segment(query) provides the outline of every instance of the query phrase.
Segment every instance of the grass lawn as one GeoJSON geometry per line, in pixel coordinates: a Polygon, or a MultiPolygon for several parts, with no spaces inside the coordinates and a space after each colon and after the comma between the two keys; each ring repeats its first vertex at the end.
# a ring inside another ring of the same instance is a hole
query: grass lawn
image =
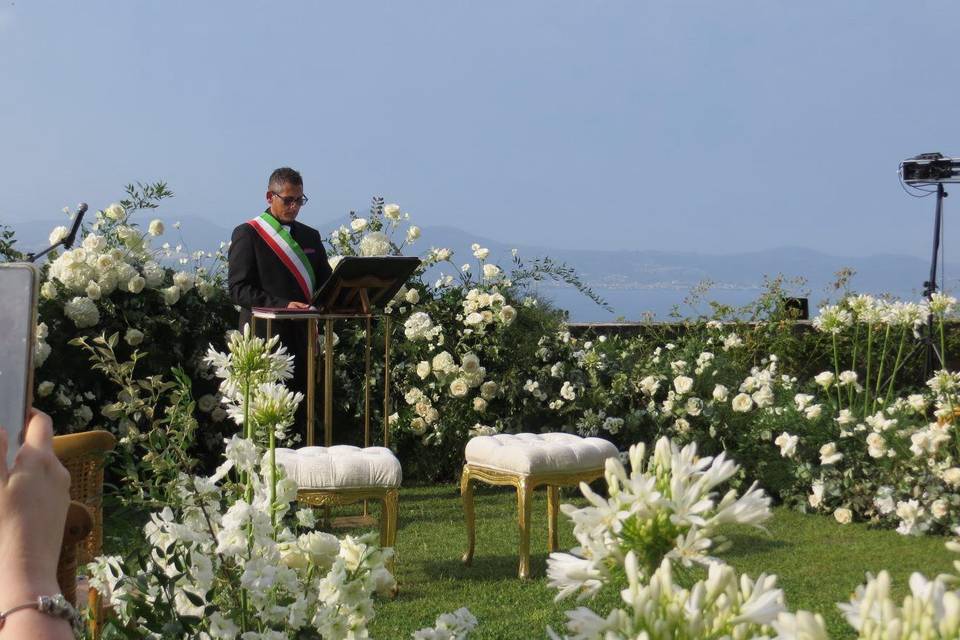
{"type": "MultiPolygon", "coordinates": [[[[531,540],[532,580],[521,582],[517,577],[516,493],[507,489],[487,487],[478,482],[475,494],[477,541],[473,567],[464,567],[460,560],[465,547],[466,537],[458,486],[405,487],[401,490],[396,572],[401,591],[395,600],[378,603],[376,617],[370,628],[371,637],[391,640],[407,638],[417,629],[432,625],[437,615],[466,605],[480,622],[474,639],[511,639],[546,638],[545,627],[562,628],[565,610],[577,606],[573,600],[553,603],[555,591],[546,585],[546,494],[541,488],[535,494],[531,540]]],[[[723,557],[739,571],[755,576],[762,572],[777,574],[790,608],[816,610],[825,616],[833,638],[854,636],[833,603],[847,600],[867,571],[890,570],[898,598],[906,593],[908,574],[917,570],[930,576],[952,569],[952,555],[944,549],[942,537],[907,538],[888,530],[875,530],[860,524],[842,526],[825,517],[806,515],[778,508],[768,527],[769,533],[735,526],[726,531],[734,546],[723,557]]],[[[607,589],[590,606],[603,615],[620,600],[615,590],[607,589]]],[[[560,545],[565,550],[574,545],[571,524],[560,514],[560,545]]],[[[107,537],[107,552],[119,553],[121,540],[107,537]]],[[[562,502],[577,501],[578,492],[568,489],[562,496],[562,502]]]]}

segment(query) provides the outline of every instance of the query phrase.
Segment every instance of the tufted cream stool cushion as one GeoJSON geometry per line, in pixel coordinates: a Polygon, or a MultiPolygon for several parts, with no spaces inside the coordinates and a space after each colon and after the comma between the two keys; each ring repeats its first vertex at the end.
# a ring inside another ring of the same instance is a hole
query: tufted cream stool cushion
{"type": "Polygon", "coordinates": [[[465,450],[465,456],[467,463],[524,475],[534,475],[558,471],[571,472],[604,467],[606,458],[618,456],[617,448],[607,440],[592,437],[584,438],[568,433],[520,433],[473,437],[468,443],[465,450]]]}
{"type": "Polygon", "coordinates": [[[334,490],[368,488],[399,488],[402,480],[401,465],[391,450],[383,447],[360,448],[346,445],[337,445],[330,447],[305,447],[297,449],[277,448],[276,453],[276,462],[284,467],[289,478],[295,480],[301,490],[334,490]]]}

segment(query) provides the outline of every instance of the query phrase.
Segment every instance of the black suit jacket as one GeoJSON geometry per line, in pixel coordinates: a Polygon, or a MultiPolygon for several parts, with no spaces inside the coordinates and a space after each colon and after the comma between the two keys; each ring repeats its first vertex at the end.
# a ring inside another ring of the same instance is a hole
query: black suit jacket
{"type": "MultiPolygon", "coordinates": [[[[241,307],[240,316],[240,328],[250,321],[252,307],[286,307],[290,301],[312,302],[303,299],[304,295],[295,278],[249,223],[243,223],[234,229],[228,256],[228,278],[229,290],[232,301],[241,307]]],[[[318,231],[295,220],[290,226],[290,233],[304,251],[314,270],[317,288],[323,284],[332,272],[318,231]]]]}

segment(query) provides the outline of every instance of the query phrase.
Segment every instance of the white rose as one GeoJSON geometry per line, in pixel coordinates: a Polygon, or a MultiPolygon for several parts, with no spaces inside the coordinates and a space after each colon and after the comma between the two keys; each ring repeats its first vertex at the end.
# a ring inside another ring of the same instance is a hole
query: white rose
{"type": "Polygon", "coordinates": [[[155,288],[162,284],[165,274],[163,267],[152,261],[148,261],[143,266],[143,275],[145,279],[146,287],[155,288]]]}
{"type": "Polygon", "coordinates": [[[489,263],[483,265],[483,272],[484,278],[489,279],[493,279],[497,277],[501,272],[500,268],[496,265],[489,263]]]}
{"type": "Polygon", "coordinates": [[[814,420],[820,417],[822,413],[822,407],[819,403],[806,408],[805,413],[805,417],[810,420],[814,420]]]}
{"type": "Polygon", "coordinates": [[[156,237],[162,235],[165,231],[163,222],[159,219],[155,219],[150,222],[148,229],[148,233],[152,236],[156,237]]]}
{"type": "Polygon", "coordinates": [[[824,371],[814,377],[815,382],[817,384],[825,389],[830,387],[834,380],[834,374],[829,371],[824,371]]]}
{"type": "Polygon", "coordinates": [[[478,412],[482,412],[486,410],[487,406],[487,401],[481,397],[477,397],[473,399],[473,409],[478,412]]]}
{"type": "Polygon", "coordinates": [[[943,499],[938,499],[933,502],[930,507],[933,516],[938,519],[943,519],[948,515],[949,511],[948,503],[943,499]]]}
{"type": "Polygon", "coordinates": [[[461,398],[467,395],[469,388],[468,383],[462,378],[458,377],[451,382],[449,389],[451,396],[457,398],[461,398]]]}
{"type": "Polygon", "coordinates": [[[144,336],[143,332],[131,327],[132,328],[128,328],[125,334],[124,339],[127,344],[131,346],[136,346],[142,343],[144,336]]]}
{"type": "Polygon", "coordinates": [[[383,215],[388,219],[394,222],[401,220],[401,216],[400,205],[392,203],[384,205],[383,210],[383,215]]]}
{"type": "Polygon", "coordinates": [[[825,487],[821,481],[815,481],[812,486],[812,492],[808,497],[808,501],[812,508],[818,508],[822,502],[825,487]]]}
{"type": "Polygon", "coordinates": [[[837,522],[841,524],[849,524],[852,520],[852,513],[850,509],[840,507],[834,511],[834,517],[837,522]]]}
{"type": "Polygon", "coordinates": [[[422,435],[425,433],[427,425],[424,419],[418,417],[411,420],[410,427],[413,432],[417,435],[422,435]]]}
{"type": "Polygon", "coordinates": [[[404,297],[405,301],[409,304],[417,304],[420,299],[420,295],[417,289],[411,289],[406,292],[404,297]]]}
{"type": "Polygon", "coordinates": [[[123,206],[118,203],[113,203],[105,209],[103,213],[108,219],[113,220],[119,220],[125,215],[125,210],[123,206]]]}
{"type": "Polygon", "coordinates": [[[146,284],[146,280],[142,277],[137,275],[132,277],[127,284],[127,289],[130,293],[137,294],[141,292],[146,284]]]}
{"type": "Polygon", "coordinates": [[[412,243],[421,236],[421,231],[420,227],[416,226],[409,226],[406,236],[407,243],[412,243]]]}
{"type": "Polygon", "coordinates": [[[478,371],[480,367],[480,362],[478,356],[473,353],[463,355],[461,367],[462,371],[467,374],[472,374],[478,371]]]}
{"type": "Polygon", "coordinates": [[[774,397],[771,387],[768,385],[764,385],[751,395],[758,408],[763,408],[773,405],[774,397]]]}
{"type": "Polygon", "coordinates": [[[948,485],[955,488],[960,487],[960,467],[951,467],[942,472],[941,479],[948,485]]]}
{"type": "Polygon", "coordinates": [[[678,394],[684,394],[691,391],[694,382],[692,378],[685,376],[677,376],[673,382],[673,386],[678,394]]]}
{"type": "Polygon", "coordinates": [[[201,412],[208,413],[214,409],[217,405],[216,397],[210,394],[206,394],[197,399],[197,407],[201,412]]]}
{"type": "Polygon", "coordinates": [[[66,238],[70,231],[64,226],[56,226],[51,232],[48,239],[50,245],[54,245],[66,238]]]}
{"type": "Polygon", "coordinates": [[[86,288],[86,292],[87,296],[92,300],[97,300],[101,298],[101,289],[99,285],[94,281],[90,281],[86,288]]]}
{"type": "Polygon", "coordinates": [[[478,246],[473,252],[474,257],[480,260],[484,260],[488,257],[489,253],[489,248],[483,248],[478,246]]]}
{"type": "Polygon", "coordinates": [[[42,286],[40,291],[42,296],[46,299],[54,299],[57,294],[57,290],[55,285],[51,282],[47,280],[42,286]]]}
{"type": "Polygon", "coordinates": [[[513,306],[508,305],[504,305],[500,311],[500,319],[506,326],[512,323],[516,317],[516,311],[513,306]]]}
{"type": "Polygon", "coordinates": [[[693,416],[697,416],[701,414],[702,408],[702,402],[699,398],[691,397],[687,399],[685,407],[687,414],[693,416]]]}
{"type": "Polygon", "coordinates": [[[357,218],[352,220],[350,224],[351,228],[354,232],[361,232],[367,227],[368,223],[367,219],[363,218],[357,218]]]}
{"type": "Polygon", "coordinates": [[[855,384],[858,379],[858,374],[854,371],[848,371],[850,370],[841,372],[839,378],[841,386],[846,386],[850,384],[855,384]]]}
{"type": "Polygon", "coordinates": [[[53,391],[55,387],[54,383],[50,381],[42,381],[37,387],[37,395],[42,398],[50,395],[53,391]]]}
{"type": "Polygon", "coordinates": [[[188,292],[194,285],[194,275],[184,271],[180,271],[173,275],[173,283],[179,288],[182,293],[188,292]]]}
{"type": "Polygon", "coordinates": [[[180,287],[173,285],[162,290],[164,301],[167,305],[174,305],[179,301],[181,292],[180,287]]]}
{"type": "Polygon", "coordinates": [[[727,387],[721,384],[717,384],[712,392],[712,396],[715,401],[720,402],[725,402],[728,398],[728,391],[727,387]]]}
{"type": "Polygon", "coordinates": [[[496,382],[491,381],[487,381],[482,384],[480,388],[481,397],[488,401],[494,398],[498,391],[498,386],[496,382]]]}
{"type": "Polygon", "coordinates": [[[799,438],[784,431],[774,442],[780,449],[781,456],[785,458],[790,458],[794,455],[799,438]]]}
{"type": "Polygon", "coordinates": [[[653,375],[649,375],[640,380],[639,385],[642,392],[651,397],[657,392],[660,383],[653,375]]]}
{"type": "Polygon", "coordinates": [[[429,361],[422,361],[418,363],[416,368],[416,372],[420,379],[426,379],[430,375],[431,371],[431,367],[429,361]]]}
{"type": "Polygon", "coordinates": [[[819,451],[822,465],[826,465],[833,464],[841,460],[844,457],[842,453],[837,452],[835,443],[829,442],[821,447],[819,451]]]}
{"type": "Polygon", "coordinates": [[[734,397],[731,403],[732,409],[736,412],[741,412],[745,413],[750,411],[753,407],[753,401],[749,394],[741,393],[734,397]]]}

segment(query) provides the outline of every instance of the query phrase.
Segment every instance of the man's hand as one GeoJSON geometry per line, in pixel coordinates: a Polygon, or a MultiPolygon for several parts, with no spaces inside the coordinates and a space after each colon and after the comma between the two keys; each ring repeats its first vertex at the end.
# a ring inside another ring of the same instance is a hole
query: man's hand
{"type": "Polygon", "coordinates": [[[287,308],[292,309],[297,309],[308,310],[312,308],[309,304],[297,301],[292,301],[288,303],[287,308]]]}

